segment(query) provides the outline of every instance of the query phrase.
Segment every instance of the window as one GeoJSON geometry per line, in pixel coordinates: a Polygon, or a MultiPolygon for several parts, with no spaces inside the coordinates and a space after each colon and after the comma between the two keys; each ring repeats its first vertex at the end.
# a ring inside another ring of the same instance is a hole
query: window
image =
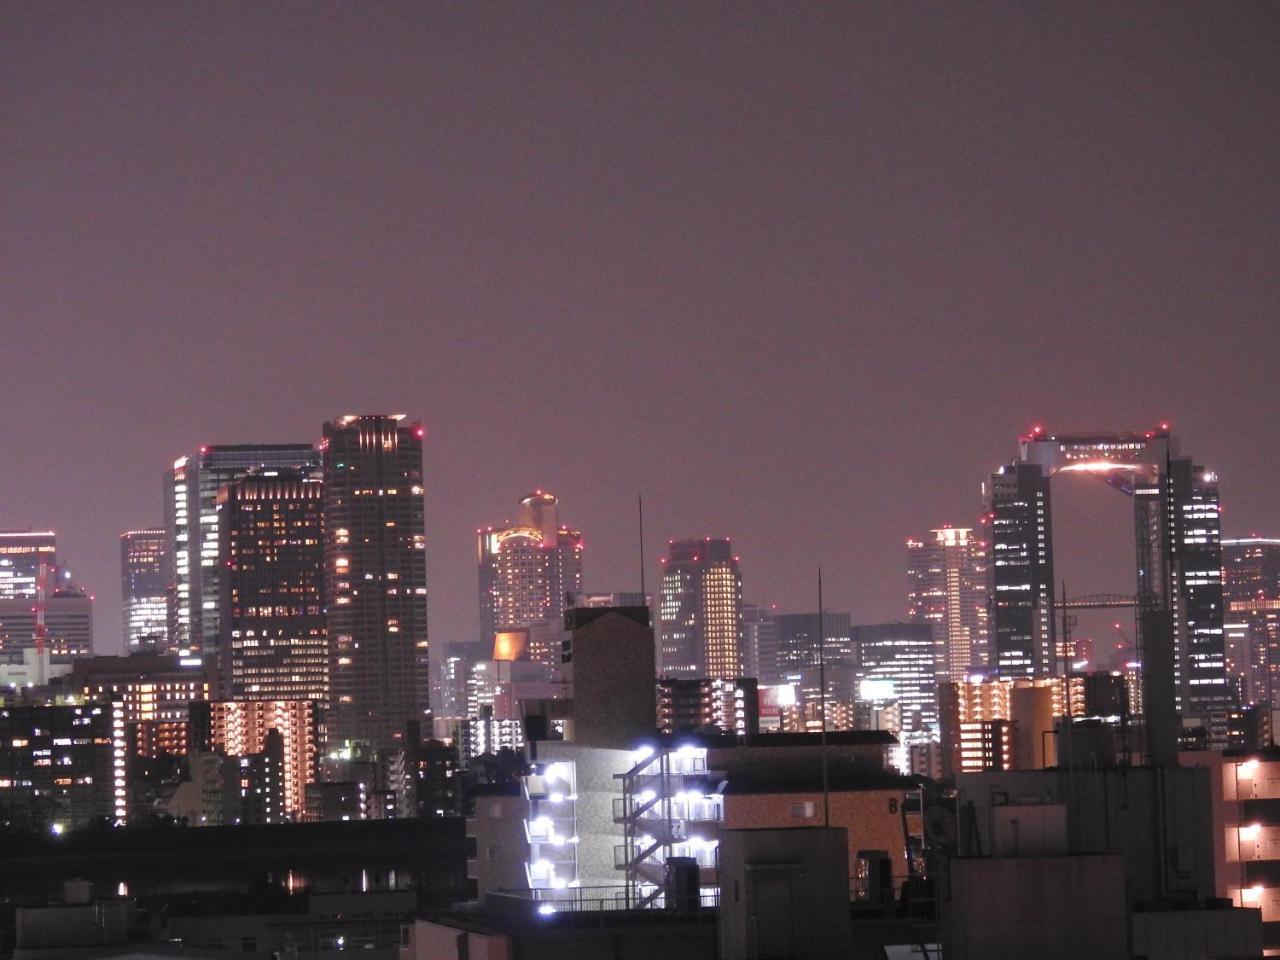
{"type": "Polygon", "coordinates": [[[800,802],[792,803],[791,808],[791,816],[795,819],[809,819],[816,816],[816,804],[813,800],[800,802]]]}

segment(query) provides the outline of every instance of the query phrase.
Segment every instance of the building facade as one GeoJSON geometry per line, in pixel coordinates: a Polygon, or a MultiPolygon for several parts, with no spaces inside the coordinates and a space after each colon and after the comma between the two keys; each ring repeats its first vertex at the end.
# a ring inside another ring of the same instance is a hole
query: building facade
{"type": "Polygon", "coordinates": [[[659,604],[659,644],[658,668],[661,675],[670,677],[741,676],[742,600],[742,581],[738,562],[729,539],[706,538],[702,540],[671,541],[662,564],[661,594],[659,604]]]}
{"type": "MultiPolygon", "coordinates": [[[[583,543],[581,533],[559,523],[557,497],[540,490],[520,500],[518,522],[496,529],[491,527],[478,532],[479,601],[482,646],[492,647],[495,633],[523,628],[540,621],[558,622],[562,620],[568,597],[582,591],[583,543]]],[[[539,655],[540,662],[553,662],[539,655]]]]}
{"type": "Polygon", "coordinates": [[[261,819],[256,822],[280,822],[285,819],[301,821],[305,809],[306,785],[318,780],[321,745],[320,714],[316,702],[308,700],[260,700],[256,701],[216,701],[210,704],[212,747],[233,758],[262,757],[256,762],[268,768],[258,773],[259,778],[272,775],[273,764],[277,764],[283,794],[282,815],[279,819],[261,819]],[[273,749],[269,739],[274,732],[279,736],[278,746],[273,749]]]}
{"type": "Polygon", "coordinates": [[[108,700],[70,705],[0,705],[0,808],[44,821],[44,826],[56,833],[103,817],[122,821],[127,818],[125,759],[126,748],[124,722],[108,700]]]}
{"type": "Polygon", "coordinates": [[[41,565],[51,568],[57,565],[56,533],[49,531],[0,531],[0,599],[35,599],[37,591],[37,582],[41,565]]]}
{"type": "Polygon", "coordinates": [[[402,416],[345,416],[325,424],[322,445],[324,489],[326,600],[330,646],[330,709],[327,724],[331,743],[362,742],[378,748],[399,742],[407,722],[422,719],[427,710],[430,684],[421,425],[402,416]]]}
{"type": "Polygon", "coordinates": [[[962,681],[973,671],[987,668],[989,653],[989,610],[988,596],[990,569],[986,542],[973,535],[973,529],[948,526],[930,531],[931,536],[923,540],[908,540],[908,616],[911,621],[929,623],[934,632],[935,656],[939,680],[962,681]]]}
{"type": "Polygon", "coordinates": [[[163,529],[146,529],[125,532],[120,538],[125,650],[162,650],[167,648],[167,589],[168,585],[167,536],[163,529]]]}
{"type": "Polygon", "coordinates": [[[312,700],[328,705],[328,647],[323,594],[323,482],[298,470],[272,469],[250,473],[224,486],[218,494],[219,556],[221,571],[218,658],[219,697],[232,700],[312,700]]]}
{"type": "MultiPolygon", "coordinates": [[[[91,656],[93,646],[93,598],[72,586],[51,592],[45,600],[46,651],[49,665],[68,665],[80,658],[91,656]]],[[[32,599],[24,598],[0,599],[0,651],[22,650],[36,646],[37,612],[32,599]]]]}
{"type": "Polygon", "coordinates": [[[837,662],[851,664],[857,661],[851,633],[851,614],[827,611],[822,614],[821,624],[817,613],[779,614],[773,618],[776,626],[776,660],[779,682],[798,682],[803,672],[819,666],[819,647],[821,643],[823,661],[829,664],[837,662]]]}
{"type": "Polygon", "coordinates": [[[909,746],[938,739],[938,713],[934,639],[932,627],[924,623],[889,623],[853,626],[852,633],[858,656],[859,668],[863,677],[864,699],[898,701],[901,720],[900,740],[909,746]]]}
{"type": "Polygon", "coordinates": [[[1280,677],[1280,539],[1253,537],[1222,540],[1223,561],[1227,671],[1245,704],[1275,704],[1280,677]]]}
{"type": "Polygon", "coordinates": [[[319,470],[319,453],[311,444],[284,444],[218,445],[201,447],[194,453],[177,459],[165,476],[165,522],[168,539],[168,649],[163,652],[215,653],[220,634],[220,584],[217,497],[222,487],[251,471],[265,469],[296,469],[312,475],[319,470]]]}

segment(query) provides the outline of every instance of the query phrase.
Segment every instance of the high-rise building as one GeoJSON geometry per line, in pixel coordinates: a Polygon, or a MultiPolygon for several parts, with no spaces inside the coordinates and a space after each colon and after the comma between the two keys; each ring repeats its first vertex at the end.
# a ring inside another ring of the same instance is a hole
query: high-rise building
{"type": "Polygon", "coordinates": [[[230,757],[244,757],[268,752],[268,739],[274,731],[280,736],[278,764],[283,784],[283,813],[288,819],[301,820],[305,805],[306,785],[318,779],[320,754],[319,714],[316,703],[310,700],[271,699],[252,701],[216,701],[210,704],[211,736],[213,746],[230,757]]]}
{"type": "Polygon", "coordinates": [[[989,571],[986,543],[974,536],[972,529],[949,527],[932,530],[929,540],[908,540],[908,617],[914,622],[929,623],[934,630],[935,654],[939,680],[961,681],[975,670],[987,667],[988,645],[988,603],[989,571]]]}
{"type": "MultiPolygon", "coordinates": [[[[78,658],[91,656],[93,641],[92,618],[93,598],[74,587],[63,587],[49,593],[45,601],[46,649],[49,663],[55,665],[68,665],[78,658]]],[[[37,612],[32,600],[25,598],[0,599],[0,651],[24,650],[35,646],[37,612]]]]}
{"type": "Polygon", "coordinates": [[[819,647],[821,643],[822,657],[828,664],[838,662],[852,664],[857,661],[851,633],[851,614],[827,611],[821,617],[821,633],[818,613],[780,614],[774,618],[777,632],[776,661],[781,682],[797,682],[803,670],[819,667],[819,647]]]}
{"type": "Polygon", "coordinates": [[[383,748],[401,740],[407,721],[421,719],[428,709],[430,673],[428,660],[427,599],[421,426],[399,415],[345,416],[325,424],[322,444],[324,487],[326,602],[330,643],[330,708],[327,725],[330,743],[359,742],[383,748]]]}
{"type": "Polygon", "coordinates": [[[738,562],[729,539],[706,538],[702,540],[669,541],[667,555],[662,561],[661,597],[659,605],[660,645],[658,663],[660,675],[668,677],[741,677],[742,583],[738,562]]]}
{"type": "Polygon", "coordinates": [[[57,564],[56,535],[51,531],[0,531],[0,599],[34,599],[37,592],[37,583],[41,564],[51,568],[57,564]]]}
{"type": "Polygon", "coordinates": [[[250,473],[225,485],[218,494],[219,552],[222,580],[220,587],[219,696],[238,701],[312,700],[328,704],[328,645],[323,602],[324,546],[322,482],[297,470],[269,469],[250,473]]]}
{"type": "Polygon", "coordinates": [[[781,682],[778,667],[778,634],[776,618],[776,608],[744,603],[742,617],[742,652],[744,676],[757,678],[761,685],[773,685],[781,682]]]}
{"type": "Polygon", "coordinates": [[[166,551],[167,536],[163,529],[147,529],[125,532],[120,538],[125,650],[166,649],[168,565],[166,551]]]}
{"type": "Polygon", "coordinates": [[[481,644],[492,648],[494,634],[500,631],[523,628],[537,621],[562,622],[567,597],[582,590],[582,538],[579,532],[559,523],[557,497],[540,490],[520,500],[518,522],[496,529],[491,527],[478,532],[478,549],[481,644]]]}
{"type": "Polygon", "coordinates": [[[1240,690],[1243,703],[1266,703],[1274,705],[1280,692],[1280,539],[1253,537],[1222,540],[1224,579],[1225,622],[1228,672],[1240,690]]]}
{"type": "Polygon", "coordinates": [[[0,709],[0,808],[24,812],[33,819],[47,818],[54,834],[102,818],[124,821],[128,814],[126,779],[126,738],[123,720],[108,701],[69,705],[13,704],[0,709]]]}
{"type": "MultiPolygon", "coordinates": [[[[1060,675],[1065,653],[1055,635],[1053,562],[1050,478],[1067,473],[1098,477],[1133,500],[1136,540],[1136,595],[1140,610],[1168,616],[1173,632],[1173,666],[1177,707],[1186,714],[1200,715],[1228,710],[1234,700],[1225,673],[1219,494],[1216,474],[1180,454],[1166,424],[1145,433],[1049,435],[1038,427],[1019,439],[1019,455],[991,476],[987,520],[991,526],[993,668],[1000,677],[1060,675]]],[[[1139,623],[1165,622],[1147,617],[1139,623]]]]}
{"type": "Polygon", "coordinates": [[[256,469],[296,469],[312,475],[319,470],[319,453],[310,443],[203,446],[193,454],[178,458],[165,476],[165,513],[168,559],[168,652],[215,653],[220,632],[219,620],[221,571],[218,561],[217,494],[223,486],[256,469]]]}
{"type": "Polygon", "coordinates": [[[919,743],[937,739],[938,717],[937,690],[932,627],[917,622],[852,626],[853,640],[858,652],[858,662],[867,684],[883,689],[883,695],[876,699],[897,700],[901,714],[901,741],[906,744],[919,743]]]}

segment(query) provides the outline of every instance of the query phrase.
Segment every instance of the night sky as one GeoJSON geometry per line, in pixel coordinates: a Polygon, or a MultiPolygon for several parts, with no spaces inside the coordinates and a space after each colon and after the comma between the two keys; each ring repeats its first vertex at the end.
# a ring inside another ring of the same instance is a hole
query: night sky
{"type": "MultiPolygon", "coordinates": [[[[983,477],[1015,451],[1015,436],[1037,421],[1054,430],[1146,428],[1168,418],[1188,451],[1221,474],[1227,532],[1280,534],[1277,316],[1280,311],[1280,4],[696,4],[52,3],[0,3],[0,390],[0,527],[56,528],[62,554],[96,597],[99,651],[120,648],[118,533],[160,521],[163,469],[202,443],[317,440],[323,420],[350,412],[404,412],[424,420],[432,639],[472,639],[477,629],[474,529],[514,515],[517,498],[539,485],[561,496],[564,518],[584,531],[590,589],[637,589],[636,492],[644,491],[650,588],[666,538],[726,534],[736,539],[748,600],[813,609],[815,569],[824,566],[828,604],[864,622],[901,616],[905,605],[904,538],[945,522],[972,523],[983,477]]],[[[1059,486],[1059,571],[1073,593],[1133,590],[1129,505],[1095,480],[1059,486]]]]}

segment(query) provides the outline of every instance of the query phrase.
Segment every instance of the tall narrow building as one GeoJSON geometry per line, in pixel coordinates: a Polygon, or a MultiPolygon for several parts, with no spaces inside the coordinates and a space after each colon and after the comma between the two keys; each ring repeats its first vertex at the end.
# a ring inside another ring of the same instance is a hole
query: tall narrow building
{"type": "Polygon", "coordinates": [[[323,482],[296,470],[277,469],[252,472],[224,486],[218,494],[219,554],[222,573],[217,697],[232,701],[307,700],[328,704],[328,648],[323,601],[323,482]]]}
{"type": "Polygon", "coordinates": [[[255,469],[298,469],[310,474],[319,473],[319,453],[311,444],[204,445],[196,453],[178,458],[165,476],[165,519],[168,538],[168,583],[169,651],[214,654],[221,631],[219,621],[221,570],[218,564],[217,495],[222,487],[255,469]]]}
{"type": "Polygon", "coordinates": [[[129,652],[158,650],[167,648],[167,583],[166,534],[163,529],[147,529],[126,532],[120,536],[123,617],[125,650],[129,652]]]}
{"type": "Polygon", "coordinates": [[[524,628],[538,621],[562,622],[567,597],[582,590],[583,546],[581,533],[559,522],[557,497],[540,490],[520,500],[518,522],[496,529],[491,527],[478,532],[479,589],[481,644],[487,649],[492,648],[495,634],[502,631],[524,628]]]}
{"type": "Polygon", "coordinates": [[[421,427],[402,416],[362,415],[341,417],[324,425],[322,445],[324,486],[326,601],[330,642],[330,711],[327,725],[330,743],[358,742],[381,748],[401,740],[407,721],[421,719],[427,710],[429,691],[426,570],[421,427]]]}
{"type": "Polygon", "coordinates": [[[908,615],[912,622],[930,624],[934,634],[936,667],[939,681],[963,682],[974,670],[986,669],[988,659],[988,584],[989,570],[986,543],[974,536],[972,529],[948,527],[932,530],[929,540],[907,540],[909,590],[908,597],[908,615]]]}
{"type": "Polygon", "coordinates": [[[669,541],[667,556],[663,559],[659,619],[660,626],[659,671],[662,676],[722,678],[741,676],[742,583],[738,560],[733,554],[730,539],[669,541]]]}

